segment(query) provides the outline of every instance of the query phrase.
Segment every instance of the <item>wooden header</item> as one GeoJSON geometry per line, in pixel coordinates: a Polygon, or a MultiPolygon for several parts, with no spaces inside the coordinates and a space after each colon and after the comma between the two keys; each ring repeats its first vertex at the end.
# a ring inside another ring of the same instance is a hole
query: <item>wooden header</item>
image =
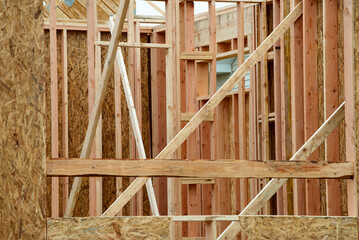
{"type": "Polygon", "coordinates": [[[100,159],[93,160],[89,159],[58,159],[47,161],[47,176],[86,176],[90,175],[105,176],[134,176],[149,177],[156,176],[179,177],[201,177],[212,178],[216,177],[239,178],[352,178],[354,169],[352,162],[336,163],[320,162],[316,163],[303,161],[265,161],[267,162],[244,160],[219,160],[215,161],[207,160],[158,160],[154,159],[140,160],[128,160],[100,159]]]}

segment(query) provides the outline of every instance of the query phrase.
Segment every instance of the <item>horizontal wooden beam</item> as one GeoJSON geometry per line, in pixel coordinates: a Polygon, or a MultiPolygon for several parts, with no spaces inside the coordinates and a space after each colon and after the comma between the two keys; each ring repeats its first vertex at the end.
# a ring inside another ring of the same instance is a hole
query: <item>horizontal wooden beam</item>
{"type": "MultiPolygon", "coordinates": [[[[150,43],[134,43],[124,42],[120,42],[119,45],[119,47],[124,47],[141,48],[171,48],[171,46],[170,44],[166,44],[150,43]]],[[[108,41],[97,41],[96,40],[95,45],[103,46],[107,46],[111,43],[108,41]]]]}
{"type": "Polygon", "coordinates": [[[188,51],[190,52],[181,52],[180,55],[180,59],[183,60],[212,60],[213,55],[212,52],[204,51],[192,51],[194,52],[188,51]]]}
{"type": "MultiPolygon", "coordinates": [[[[181,121],[186,122],[190,121],[193,117],[194,117],[195,113],[181,113],[180,118],[181,121]]],[[[212,114],[208,114],[210,115],[207,115],[203,121],[214,121],[214,115],[212,114]]]]}
{"type": "Polygon", "coordinates": [[[238,160],[219,160],[215,161],[209,160],[159,160],[155,159],[137,160],[123,160],[103,159],[99,160],[87,159],[57,159],[47,161],[47,175],[50,176],[114,176],[134,176],[149,177],[156,176],[179,177],[191,177],[195,178],[199,177],[212,178],[220,177],[235,178],[352,178],[354,169],[352,162],[336,163],[320,162],[316,163],[304,161],[268,161],[264,162],[260,161],[238,160]]]}
{"type": "Polygon", "coordinates": [[[254,239],[281,239],[285,237],[289,239],[352,239],[357,239],[358,222],[356,217],[337,217],[315,216],[247,216],[225,215],[205,215],[201,216],[187,216],[155,217],[150,216],[132,217],[92,217],[70,218],[47,218],[47,237],[50,239],[62,239],[66,238],[77,239],[130,239],[128,240],[149,238],[158,239],[170,239],[170,232],[169,227],[171,222],[181,222],[198,221],[203,222],[218,221],[234,221],[239,222],[246,236],[249,236],[254,239]]]}

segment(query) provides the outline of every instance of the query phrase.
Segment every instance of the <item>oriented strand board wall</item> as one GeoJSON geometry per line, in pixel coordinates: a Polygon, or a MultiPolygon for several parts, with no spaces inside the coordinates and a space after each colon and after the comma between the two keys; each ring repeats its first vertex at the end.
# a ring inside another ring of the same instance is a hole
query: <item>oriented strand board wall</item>
{"type": "MultiPolygon", "coordinates": [[[[68,107],[69,119],[69,157],[78,158],[80,155],[88,124],[88,103],[87,66],[87,35],[85,31],[68,31],[68,99],[69,103],[68,107]]],[[[103,158],[115,158],[115,113],[114,90],[114,79],[112,74],[109,83],[102,112],[103,158]]],[[[150,156],[149,152],[150,146],[150,131],[148,90],[148,60],[147,49],[143,49],[141,53],[142,83],[142,115],[143,137],[146,153],[150,156]]],[[[79,217],[88,216],[89,206],[89,193],[88,178],[85,178],[81,189],[80,196],[75,208],[74,216],[79,217]]],[[[124,93],[122,90],[122,130],[123,158],[128,158],[129,150],[128,138],[129,130],[129,117],[124,93]]],[[[59,113],[59,153],[62,157],[62,142],[61,135],[62,114],[61,103],[62,85],[61,54],[61,31],[58,31],[58,69],[59,113]]],[[[103,212],[107,209],[116,198],[116,182],[114,177],[105,177],[103,180],[103,212]]],[[[51,113],[49,107],[46,110],[46,137],[47,157],[50,157],[51,151],[51,113]]],[[[46,85],[50,86],[50,70],[49,33],[46,29],[45,33],[46,45],[46,85]]],[[[48,179],[47,184],[48,193],[47,200],[48,214],[50,214],[51,206],[51,179],[48,179]]],[[[102,60],[103,66],[107,52],[107,46],[103,46],[101,50],[102,60]]],[[[50,90],[48,86],[46,89],[46,105],[50,106],[50,90]]],[[[105,41],[109,41],[111,36],[109,33],[102,33],[101,39],[105,41]]],[[[123,53],[125,62],[127,65],[127,49],[123,47],[123,53]]],[[[144,204],[145,215],[149,214],[148,204],[144,204]]],[[[147,36],[141,35],[141,42],[147,42],[147,36]]],[[[125,205],[124,214],[128,215],[128,206],[125,205]]],[[[126,41],[126,34],[122,34],[121,41],[126,41]]],[[[126,178],[124,182],[124,187],[128,187],[128,181],[126,178]]],[[[61,185],[60,188],[60,205],[62,207],[61,194],[61,185]]],[[[73,178],[70,178],[70,188],[72,183],[73,178]]],[[[62,208],[60,207],[60,216],[62,216],[62,208]]]]}
{"type": "Polygon", "coordinates": [[[0,7],[0,99],[0,205],[0,239],[46,239],[46,197],[45,166],[45,136],[44,67],[44,38],[42,10],[42,0],[0,0],[0,7]]]}
{"type": "Polygon", "coordinates": [[[147,217],[129,217],[101,218],[78,218],[56,219],[48,219],[48,239],[54,240],[59,239],[114,239],[139,240],[143,239],[154,240],[161,240],[170,239],[170,225],[171,219],[168,217],[155,217],[151,218],[147,217]]]}
{"type": "Polygon", "coordinates": [[[288,239],[292,240],[307,239],[357,239],[357,218],[330,217],[286,217],[272,216],[274,217],[266,216],[254,216],[250,217],[242,216],[239,221],[241,226],[249,240],[280,239],[288,239]]]}

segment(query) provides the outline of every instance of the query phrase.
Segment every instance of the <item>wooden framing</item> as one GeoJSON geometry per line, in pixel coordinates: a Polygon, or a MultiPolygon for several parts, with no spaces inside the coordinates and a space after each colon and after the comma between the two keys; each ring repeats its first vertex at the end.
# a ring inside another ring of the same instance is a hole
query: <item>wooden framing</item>
{"type": "Polygon", "coordinates": [[[161,176],[184,177],[206,177],[211,178],[215,177],[238,178],[259,178],[263,177],[286,178],[349,178],[353,176],[353,164],[349,162],[347,163],[333,163],[321,162],[317,163],[307,162],[285,161],[281,162],[277,161],[268,161],[262,162],[258,161],[238,160],[218,160],[214,161],[204,160],[155,160],[151,159],[143,160],[87,160],[81,159],[75,160],[57,159],[47,161],[47,176],[58,176],[62,175],[71,176],[97,175],[120,176],[161,176]]]}
{"type": "MultiPolygon", "coordinates": [[[[92,113],[89,122],[89,126],[87,131],[82,153],[81,154],[80,158],[85,158],[89,156],[96,129],[100,114],[105,95],[105,91],[110,77],[111,70],[113,70],[115,54],[117,49],[116,47],[118,44],[120,35],[124,23],[124,19],[128,8],[129,0],[124,0],[126,1],[122,1],[119,10],[115,23],[114,29],[111,40],[106,60],[101,78],[99,89],[97,92],[92,113]]],[[[73,184],[65,214],[65,216],[71,216],[74,209],[75,205],[80,189],[82,182],[82,178],[76,178],[73,184]]]]}
{"type": "MultiPolygon", "coordinates": [[[[50,55],[51,77],[51,156],[55,158],[58,157],[59,152],[58,121],[58,90],[57,67],[57,39],[56,20],[56,16],[55,12],[56,4],[55,0],[50,0],[50,55]]],[[[52,180],[51,197],[52,195],[51,212],[51,217],[59,217],[59,178],[55,177],[52,180]]]]}
{"type": "MultiPolygon", "coordinates": [[[[45,203],[44,192],[30,187],[27,182],[34,183],[26,175],[33,174],[37,180],[46,176],[52,179],[48,213],[32,204],[43,215],[34,214],[33,222],[39,223],[36,234],[52,239],[69,238],[119,238],[134,239],[152,237],[159,239],[180,239],[313,238],[337,238],[356,239],[358,235],[357,220],[358,216],[357,139],[357,65],[359,3],[351,0],[340,2],[335,0],[313,1],[233,1],[237,6],[216,10],[214,0],[208,1],[209,13],[195,17],[193,1],[170,0],[165,2],[165,16],[156,18],[136,15],[136,2],[107,0],[101,2],[78,0],[73,6],[46,0],[49,11],[44,10],[49,19],[49,61],[50,111],[43,113],[42,82],[36,78],[41,74],[31,70],[32,82],[22,87],[12,81],[20,76],[13,68],[9,69],[12,79],[0,80],[0,94],[5,101],[0,111],[11,116],[8,104],[15,113],[22,95],[16,89],[22,90],[31,104],[31,110],[23,103],[26,117],[14,116],[26,124],[26,131],[16,132],[22,128],[5,117],[6,134],[18,140],[16,152],[26,161],[18,161],[18,156],[5,155],[14,159],[13,165],[3,165],[2,170],[11,169],[14,177],[20,176],[29,191],[39,192],[41,197],[36,203],[45,203]],[[75,30],[87,30],[87,78],[89,122],[80,158],[73,158],[71,123],[69,116],[75,108],[69,95],[73,88],[72,82],[73,60],[71,55],[73,35],[67,32],[75,30]],[[63,213],[65,217],[72,217],[84,176],[89,176],[89,218],[57,218],[63,213]],[[44,130],[42,116],[51,116],[47,133],[52,139],[43,144],[39,134],[25,141],[36,139],[36,146],[32,145],[37,159],[42,159],[41,164],[33,162],[29,152],[22,154],[23,136],[44,130]],[[102,126],[102,107],[115,64],[114,100],[114,119],[108,120],[107,103],[104,109],[106,125],[102,126]],[[116,199],[103,214],[101,209],[109,203],[107,190],[102,194],[102,176],[116,177],[116,199]],[[108,147],[107,122],[115,122],[114,135],[115,159],[110,159],[106,148],[102,159],[102,146],[108,147]],[[115,23],[109,20],[110,27],[103,28],[97,17],[105,19],[119,8],[115,23]],[[121,86],[123,86],[129,113],[129,131],[123,121],[128,115],[121,103],[121,86]],[[312,217],[243,216],[257,214],[291,214],[316,215],[312,217]],[[128,7],[129,11],[126,27],[128,42],[119,43],[128,7]],[[56,17],[83,18],[87,16],[87,21],[62,20],[56,25],[56,17]],[[101,32],[112,30],[111,41],[101,41],[101,32]],[[44,216],[50,212],[54,218],[48,219],[47,236],[44,235],[44,216]],[[141,22],[156,22],[164,25],[141,28],[141,22]],[[101,46],[109,50],[102,69],[101,46]],[[69,176],[75,176],[70,196],[68,191],[69,176]],[[61,54],[57,57],[58,51],[56,40],[61,38],[61,54]],[[29,88],[36,94],[36,101],[26,92],[29,88]],[[45,171],[45,144],[49,148],[45,171]],[[353,217],[321,217],[317,215],[339,216],[347,214],[353,217]],[[36,172],[17,171],[28,166],[36,172]],[[230,29],[237,29],[237,33],[224,34],[230,29]],[[100,225],[102,230],[90,230],[96,225],[100,225]],[[128,188],[124,189],[127,179],[131,179],[128,188]],[[151,213],[157,217],[139,217],[151,213]],[[145,69],[150,69],[151,76],[146,76],[145,69]],[[123,58],[120,46],[126,47],[123,58]],[[147,42],[141,33],[148,33],[147,42]],[[31,129],[31,124],[42,124],[31,129]],[[142,190],[146,183],[147,195],[142,190]],[[128,214],[132,217],[114,217],[128,214]],[[62,77],[60,85],[57,74],[62,77]],[[102,140],[102,129],[106,135],[102,140]],[[150,101],[144,103],[143,97],[150,101]]],[[[11,215],[11,225],[21,237],[33,237],[22,225],[29,225],[26,217],[4,203],[4,216],[11,215]],[[7,211],[17,212],[18,218],[7,211]]],[[[29,63],[12,52],[17,43],[15,38],[8,43],[5,38],[5,47],[10,46],[10,61],[21,62],[27,70],[32,69],[29,63]]],[[[7,198],[14,199],[11,192],[22,198],[20,205],[32,198],[22,189],[22,195],[15,191],[21,188],[15,183],[7,198]]],[[[34,59],[36,46],[29,48],[22,55],[34,59]]],[[[2,51],[2,56],[9,56],[6,51],[2,51]]],[[[4,229],[9,236],[14,234],[4,229]]]]}

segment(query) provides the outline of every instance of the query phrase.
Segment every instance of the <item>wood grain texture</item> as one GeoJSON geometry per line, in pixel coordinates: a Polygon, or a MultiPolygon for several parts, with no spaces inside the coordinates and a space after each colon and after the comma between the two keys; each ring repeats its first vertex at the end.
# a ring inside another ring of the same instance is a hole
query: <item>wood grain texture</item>
{"type": "Polygon", "coordinates": [[[50,218],[46,221],[48,226],[47,233],[47,237],[52,240],[59,239],[123,239],[154,239],[152,240],[170,239],[170,229],[169,227],[171,219],[167,217],[110,217],[112,218],[104,217],[94,217],[92,218],[50,218]]]}
{"type": "Polygon", "coordinates": [[[45,45],[42,14],[43,4],[41,0],[24,0],[20,1],[0,0],[0,20],[1,24],[0,43],[0,147],[0,227],[0,239],[46,239],[46,191],[45,168],[45,104],[44,49],[45,45]]]}
{"type": "Polygon", "coordinates": [[[357,222],[355,218],[351,218],[331,217],[333,218],[325,217],[298,217],[259,216],[255,217],[239,217],[239,223],[249,240],[276,239],[289,239],[293,240],[300,239],[357,239],[357,222]]]}
{"type": "Polygon", "coordinates": [[[47,161],[47,176],[70,175],[68,176],[91,175],[130,176],[162,176],[185,177],[210,177],[257,178],[273,177],[280,178],[348,178],[353,176],[353,163],[334,163],[322,162],[318,163],[298,161],[265,161],[265,162],[249,160],[218,160],[213,161],[209,160],[159,160],[155,159],[139,160],[108,160],[104,159],[98,160],[86,160],[82,159],[66,160],[61,160],[57,159],[47,161]]]}

